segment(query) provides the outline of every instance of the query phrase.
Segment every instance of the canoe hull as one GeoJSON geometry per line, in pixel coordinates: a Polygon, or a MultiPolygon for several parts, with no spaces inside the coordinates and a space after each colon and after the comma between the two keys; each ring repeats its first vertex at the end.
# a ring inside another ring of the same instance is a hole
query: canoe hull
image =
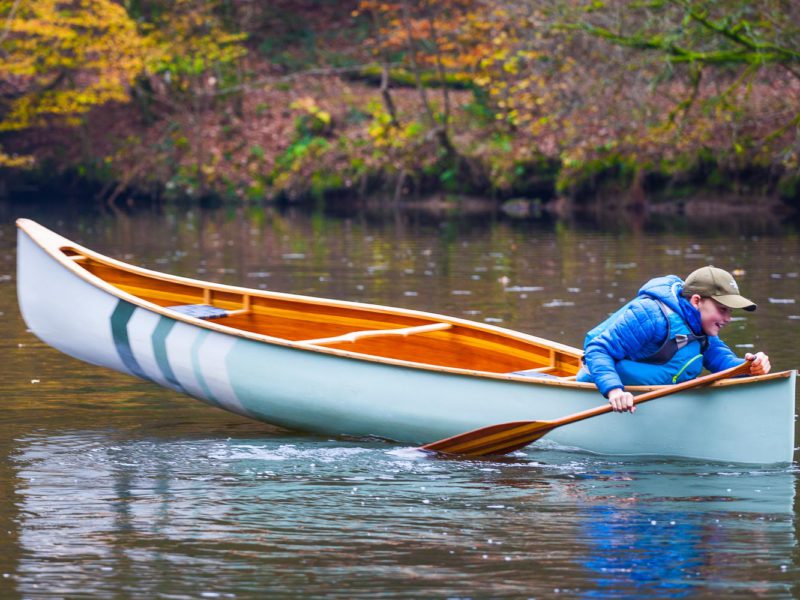
{"type": "MultiPolygon", "coordinates": [[[[336,435],[374,436],[417,445],[494,423],[535,419],[553,419],[602,404],[598,391],[580,385],[560,386],[392,364],[254,340],[166,316],[95,285],[63,265],[20,228],[18,242],[18,295],[22,314],[29,328],[44,342],[75,358],[148,380],[241,415],[286,428],[336,435]]],[[[786,372],[786,376],[683,393],[640,406],[635,415],[609,414],[557,429],[546,438],[566,446],[603,454],[680,456],[698,459],[751,463],[791,462],[794,444],[795,372],[786,372]]]]}

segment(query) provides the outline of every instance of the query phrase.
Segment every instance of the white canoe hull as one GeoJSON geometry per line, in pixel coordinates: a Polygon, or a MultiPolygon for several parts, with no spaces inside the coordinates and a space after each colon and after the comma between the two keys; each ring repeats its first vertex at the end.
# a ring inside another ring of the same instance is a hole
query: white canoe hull
{"type": "MultiPolygon", "coordinates": [[[[66,266],[20,228],[18,240],[18,299],[27,326],[44,342],[77,359],[146,379],[241,415],[291,429],[336,435],[373,436],[419,445],[494,423],[536,419],[553,419],[596,406],[604,401],[594,388],[585,384],[553,385],[511,377],[484,376],[363,359],[289,344],[269,343],[226,332],[224,327],[209,328],[191,319],[172,318],[123,293],[116,294],[66,266]]],[[[546,437],[555,443],[597,453],[623,455],[654,455],[749,463],[791,462],[794,448],[795,371],[678,394],[640,406],[635,415],[612,413],[560,428],[546,437]]]]}

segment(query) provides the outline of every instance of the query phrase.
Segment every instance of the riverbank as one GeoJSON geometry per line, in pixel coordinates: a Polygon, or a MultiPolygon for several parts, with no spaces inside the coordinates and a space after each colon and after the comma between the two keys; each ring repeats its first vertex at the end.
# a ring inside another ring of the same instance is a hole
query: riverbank
{"type": "Polygon", "coordinates": [[[46,194],[64,185],[83,191],[89,200],[118,205],[145,200],[170,202],[179,200],[308,203],[323,198],[333,202],[378,195],[394,202],[411,202],[439,192],[492,198],[499,205],[516,198],[539,208],[562,210],[565,205],[589,212],[619,205],[626,209],[685,210],[697,196],[737,197],[731,209],[743,210],[742,201],[756,210],[794,210],[800,207],[800,175],[774,165],[732,158],[720,146],[715,153],[704,147],[678,157],[655,159],[652,150],[638,158],[634,150],[596,152],[591,159],[564,161],[555,133],[534,138],[527,132],[499,132],[495,123],[481,116],[476,93],[466,88],[448,91],[453,107],[447,147],[443,147],[436,130],[418,118],[423,111],[417,90],[405,86],[392,91],[397,122],[392,124],[381,98],[381,91],[370,83],[339,77],[326,77],[244,94],[236,104],[212,105],[197,113],[169,112],[151,120],[127,105],[105,105],[88,114],[79,128],[47,128],[4,137],[3,144],[18,153],[37,157],[35,168],[5,169],[0,180],[0,197],[38,189],[46,194]]]}

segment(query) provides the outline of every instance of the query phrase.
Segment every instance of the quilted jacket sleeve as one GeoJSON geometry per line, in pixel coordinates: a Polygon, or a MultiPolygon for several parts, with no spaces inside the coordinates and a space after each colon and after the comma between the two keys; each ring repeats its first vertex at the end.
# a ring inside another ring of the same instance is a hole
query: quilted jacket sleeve
{"type": "Polygon", "coordinates": [[[600,392],[606,397],[612,389],[624,387],[615,368],[615,362],[624,358],[639,359],[646,357],[659,347],[667,335],[668,323],[656,301],[648,298],[640,298],[631,304],[606,330],[589,342],[585,348],[585,358],[586,364],[600,392]]]}
{"type": "Polygon", "coordinates": [[[704,354],[703,361],[704,367],[711,372],[718,372],[738,365],[742,363],[743,359],[739,357],[717,336],[708,336],[709,346],[704,354]]]}

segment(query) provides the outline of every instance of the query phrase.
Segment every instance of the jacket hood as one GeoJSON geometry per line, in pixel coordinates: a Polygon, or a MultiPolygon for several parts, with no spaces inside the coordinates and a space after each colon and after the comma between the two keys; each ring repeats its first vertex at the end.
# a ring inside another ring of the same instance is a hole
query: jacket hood
{"type": "Polygon", "coordinates": [[[648,296],[661,301],[668,307],[682,316],[693,332],[698,334],[703,333],[699,311],[687,300],[681,296],[684,284],[683,280],[674,275],[669,275],[652,279],[640,288],[638,295],[648,296]]]}

